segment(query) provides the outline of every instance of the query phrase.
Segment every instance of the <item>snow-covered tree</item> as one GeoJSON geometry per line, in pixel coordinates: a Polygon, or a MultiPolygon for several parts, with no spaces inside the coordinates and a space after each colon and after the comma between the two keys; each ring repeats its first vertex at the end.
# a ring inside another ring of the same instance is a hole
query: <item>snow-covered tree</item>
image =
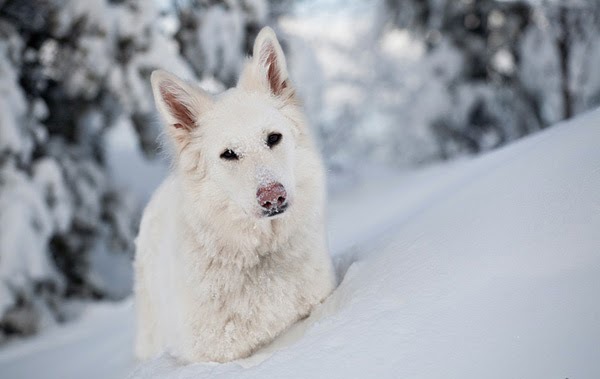
{"type": "Polygon", "coordinates": [[[253,40],[260,28],[265,22],[268,16],[267,2],[257,0],[237,0],[217,2],[205,0],[175,0],[174,4],[179,25],[175,37],[179,43],[182,55],[190,65],[198,77],[214,76],[219,80],[230,86],[234,85],[245,56],[250,54],[253,40]]]}
{"type": "Polygon", "coordinates": [[[203,39],[196,41],[204,53],[204,60],[192,66],[182,52],[187,51],[163,26],[164,17],[154,3],[140,0],[111,1],[107,0],[8,0],[0,3],[0,337],[12,334],[32,333],[44,325],[72,317],[75,303],[81,299],[120,299],[130,293],[133,243],[140,211],[139,199],[115,185],[106,166],[104,135],[118,122],[128,123],[137,133],[140,148],[150,157],[156,154],[159,129],[149,85],[149,75],[155,68],[165,68],[183,77],[192,79],[195,73],[224,79],[234,76],[244,57],[249,24],[262,22],[266,9],[262,1],[246,2],[234,6],[228,1],[211,1],[195,10],[196,3],[179,4],[179,11],[191,13],[212,23],[202,29],[203,39]],[[222,45],[205,45],[222,37],[220,28],[235,28],[237,44],[223,54],[222,45]]]}
{"type": "Polygon", "coordinates": [[[424,60],[434,59],[440,48],[448,50],[448,46],[462,57],[463,65],[453,78],[445,78],[448,99],[452,105],[448,109],[438,108],[438,117],[430,124],[439,143],[442,158],[461,152],[474,153],[498,146],[585,110],[599,103],[599,75],[592,68],[599,62],[597,37],[600,24],[600,4],[594,0],[584,0],[571,2],[518,0],[514,1],[483,0],[477,1],[427,0],[387,0],[383,12],[392,28],[408,28],[413,35],[427,43],[428,52],[424,60]]]}

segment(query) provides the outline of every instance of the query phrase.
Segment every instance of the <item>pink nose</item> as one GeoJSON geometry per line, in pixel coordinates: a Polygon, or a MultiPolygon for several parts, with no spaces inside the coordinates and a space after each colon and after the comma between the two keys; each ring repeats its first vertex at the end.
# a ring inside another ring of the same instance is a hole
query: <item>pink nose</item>
{"type": "Polygon", "coordinates": [[[287,205],[286,202],[286,198],[287,194],[283,185],[279,183],[271,183],[267,185],[259,188],[256,195],[259,204],[263,209],[269,213],[272,212],[276,212],[280,213],[284,210],[287,205]]]}

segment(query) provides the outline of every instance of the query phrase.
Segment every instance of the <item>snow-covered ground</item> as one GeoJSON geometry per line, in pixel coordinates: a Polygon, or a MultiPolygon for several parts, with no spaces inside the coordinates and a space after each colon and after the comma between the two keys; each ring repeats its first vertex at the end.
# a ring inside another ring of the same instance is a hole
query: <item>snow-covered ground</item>
{"type": "Polygon", "coordinates": [[[483,156],[401,175],[384,170],[366,170],[359,186],[337,185],[331,196],[329,224],[330,245],[342,284],[313,315],[251,359],[225,364],[197,364],[182,366],[165,356],[139,365],[132,359],[133,319],[131,302],[95,306],[76,323],[48,330],[32,340],[11,344],[0,350],[0,377],[5,378],[215,378],[316,377],[339,378],[600,378],[600,149],[600,111],[595,111],[483,156]]]}

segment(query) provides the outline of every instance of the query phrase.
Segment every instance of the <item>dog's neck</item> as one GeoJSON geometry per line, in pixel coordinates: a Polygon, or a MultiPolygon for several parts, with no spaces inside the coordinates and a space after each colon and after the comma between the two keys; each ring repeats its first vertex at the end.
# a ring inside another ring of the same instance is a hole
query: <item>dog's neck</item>
{"type": "Polygon", "coordinates": [[[252,218],[238,209],[230,209],[225,206],[218,206],[206,207],[206,204],[195,203],[202,200],[191,198],[183,194],[179,199],[179,208],[184,216],[181,220],[180,231],[194,239],[200,254],[211,264],[215,263],[224,266],[228,265],[242,269],[256,266],[273,253],[286,250],[289,246],[291,233],[290,226],[285,218],[267,219],[252,218]]]}

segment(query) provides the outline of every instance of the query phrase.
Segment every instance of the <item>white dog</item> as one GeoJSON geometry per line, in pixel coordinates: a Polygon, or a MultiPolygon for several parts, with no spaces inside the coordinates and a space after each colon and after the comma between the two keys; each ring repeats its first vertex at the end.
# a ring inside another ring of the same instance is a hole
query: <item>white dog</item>
{"type": "Polygon", "coordinates": [[[186,362],[209,361],[223,362],[248,356],[259,347],[268,343],[292,324],[303,318],[332,291],[334,284],[333,271],[326,247],[324,228],[324,170],[288,76],[284,55],[273,31],[265,27],[256,38],[252,58],[247,61],[237,86],[213,99],[199,88],[163,71],[154,71],[151,79],[155,100],[175,149],[173,171],[156,192],[144,212],[138,237],[135,263],[136,281],[137,332],[136,355],[144,360],[165,351],[186,362]]]}

